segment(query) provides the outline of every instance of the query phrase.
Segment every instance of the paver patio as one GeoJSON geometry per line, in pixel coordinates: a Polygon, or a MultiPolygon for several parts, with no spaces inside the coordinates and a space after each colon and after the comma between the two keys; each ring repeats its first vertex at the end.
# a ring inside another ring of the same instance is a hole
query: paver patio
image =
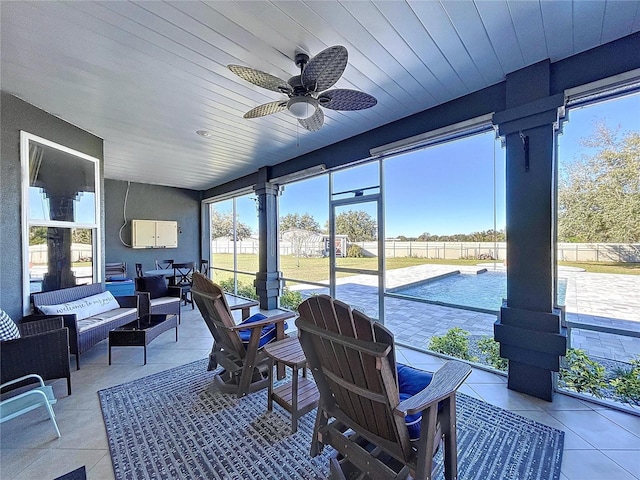
{"type": "MultiPolygon", "coordinates": [[[[640,332],[640,275],[605,274],[591,273],[572,268],[560,267],[558,277],[567,279],[566,300],[566,317],[568,321],[597,326],[607,326],[640,332]]],[[[386,296],[385,301],[385,325],[393,331],[398,343],[425,350],[432,335],[442,335],[455,325],[474,335],[493,335],[493,326],[497,315],[386,296]]],[[[640,339],[628,336],[615,335],[584,329],[572,328],[570,342],[572,347],[584,349],[592,355],[626,362],[640,354],[640,339]]],[[[378,318],[377,276],[355,275],[337,280],[337,297],[374,318],[378,318]]],[[[455,271],[471,273],[492,266],[421,265],[386,271],[386,287],[391,289],[422,281],[455,271]]],[[[328,293],[328,289],[299,284],[295,289],[300,289],[303,294],[328,293]]]]}

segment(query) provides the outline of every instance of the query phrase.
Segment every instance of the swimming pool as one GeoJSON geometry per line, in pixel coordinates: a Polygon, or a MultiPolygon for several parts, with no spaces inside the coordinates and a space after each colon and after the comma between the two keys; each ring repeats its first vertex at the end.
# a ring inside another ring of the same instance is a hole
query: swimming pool
{"type": "MultiPolygon", "coordinates": [[[[428,280],[424,282],[406,287],[394,289],[393,293],[425,300],[431,302],[436,302],[486,311],[498,312],[502,304],[502,299],[506,298],[507,286],[506,272],[489,270],[483,273],[475,274],[456,274],[435,280],[428,280]]],[[[566,278],[558,278],[558,305],[564,305],[566,292],[567,282],[566,278]]]]}

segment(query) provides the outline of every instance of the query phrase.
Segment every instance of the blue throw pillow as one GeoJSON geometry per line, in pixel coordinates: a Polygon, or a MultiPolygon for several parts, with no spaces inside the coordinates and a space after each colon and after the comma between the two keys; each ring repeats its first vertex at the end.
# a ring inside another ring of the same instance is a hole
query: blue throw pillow
{"type": "Polygon", "coordinates": [[[405,393],[411,396],[415,395],[425,388],[431,381],[433,377],[433,373],[399,363],[397,364],[398,380],[398,388],[400,393],[405,393]]]}
{"type": "MultiPolygon", "coordinates": [[[[276,338],[276,326],[272,324],[262,328],[259,343],[259,348],[272,341],[276,338]]],[[[251,336],[251,329],[247,329],[245,330],[239,330],[239,335],[246,350],[251,336]]],[[[260,313],[257,313],[240,323],[243,325],[260,321],[267,318],[266,316],[260,313]]],[[[288,327],[286,322],[283,323],[285,331],[288,327]]]]}
{"type": "MultiPolygon", "coordinates": [[[[398,383],[398,387],[400,395],[400,401],[406,400],[424,389],[431,381],[433,377],[432,373],[414,368],[403,364],[397,363],[398,383]]],[[[419,439],[420,433],[421,417],[420,413],[405,416],[405,423],[407,427],[411,441],[415,441],[419,439]]]]}

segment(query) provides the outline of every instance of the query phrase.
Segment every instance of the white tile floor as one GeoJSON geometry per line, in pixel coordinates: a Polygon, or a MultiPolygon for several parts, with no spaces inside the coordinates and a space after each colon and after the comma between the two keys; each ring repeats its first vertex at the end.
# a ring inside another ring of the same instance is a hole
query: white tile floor
{"type": "MultiPolygon", "coordinates": [[[[172,330],[164,333],[149,346],[147,366],[142,366],[142,348],[113,348],[113,365],[109,366],[107,342],[102,342],[82,355],[82,370],[72,372],[72,395],[67,397],[65,381],[54,381],[54,387],[59,402],[54,406],[62,437],[58,439],[44,411],[35,411],[5,423],[0,428],[0,479],[49,480],[83,465],[87,468],[89,479],[106,480],[114,478],[104,425],[96,391],[206,357],[211,346],[211,337],[197,310],[193,311],[189,307],[184,309],[177,344],[172,330]]],[[[640,480],[640,417],[626,414],[563,395],[557,395],[552,404],[507,389],[505,377],[475,369],[460,391],[522,415],[565,431],[565,447],[562,466],[562,480],[640,480]]],[[[403,348],[397,350],[398,361],[433,370],[443,363],[441,359],[403,348]]]]}

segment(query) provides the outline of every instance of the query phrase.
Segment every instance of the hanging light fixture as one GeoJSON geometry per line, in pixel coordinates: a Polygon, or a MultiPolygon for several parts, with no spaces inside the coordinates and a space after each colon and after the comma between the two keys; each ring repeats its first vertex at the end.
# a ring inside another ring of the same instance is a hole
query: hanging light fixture
{"type": "Polygon", "coordinates": [[[308,96],[295,96],[290,99],[287,103],[287,107],[289,111],[295,118],[302,119],[306,119],[314,115],[318,107],[318,102],[315,98],[308,96]]]}

